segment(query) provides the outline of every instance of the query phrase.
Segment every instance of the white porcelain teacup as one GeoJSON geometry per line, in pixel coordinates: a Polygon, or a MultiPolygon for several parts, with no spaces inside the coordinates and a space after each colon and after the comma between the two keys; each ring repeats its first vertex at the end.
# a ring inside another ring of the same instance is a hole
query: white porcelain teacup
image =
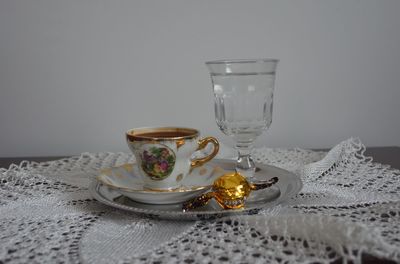
{"type": "Polygon", "coordinates": [[[215,157],[219,149],[219,142],[213,137],[207,137],[200,139],[200,132],[192,128],[168,127],[154,127],[152,128],[135,128],[126,132],[126,137],[128,146],[135,156],[145,187],[151,189],[171,189],[180,187],[183,179],[190,174],[191,169],[200,166],[215,157]],[[196,159],[192,159],[192,155],[197,151],[206,147],[208,143],[212,143],[214,146],[212,153],[204,157],[196,159]]]}

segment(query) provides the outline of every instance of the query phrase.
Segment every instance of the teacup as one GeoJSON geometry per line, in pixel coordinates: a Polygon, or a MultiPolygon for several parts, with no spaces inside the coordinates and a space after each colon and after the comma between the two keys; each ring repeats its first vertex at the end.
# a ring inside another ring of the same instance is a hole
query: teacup
{"type": "Polygon", "coordinates": [[[200,133],[197,129],[174,127],[155,127],[151,128],[135,128],[126,132],[126,137],[128,146],[135,156],[145,188],[154,189],[172,189],[180,187],[183,179],[190,174],[190,171],[194,168],[202,165],[214,158],[218,152],[219,148],[219,142],[213,137],[200,138],[200,133]],[[209,143],[213,144],[213,151],[207,156],[200,158],[192,159],[193,154],[197,151],[205,148],[209,143]]]}

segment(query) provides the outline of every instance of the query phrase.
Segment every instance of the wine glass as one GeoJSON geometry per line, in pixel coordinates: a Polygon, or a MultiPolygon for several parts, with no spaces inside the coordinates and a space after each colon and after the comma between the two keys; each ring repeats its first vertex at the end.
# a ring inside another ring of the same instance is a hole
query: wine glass
{"type": "Polygon", "coordinates": [[[238,157],[236,163],[236,171],[248,178],[252,178],[255,172],[255,165],[251,155],[254,140],[266,130],[271,124],[272,120],[273,98],[275,75],[278,60],[274,59],[257,59],[253,60],[222,60],[205,62],[211,76],[214,95],[216,123],[223,133],[233,138],[238,153],[238,157]]]}

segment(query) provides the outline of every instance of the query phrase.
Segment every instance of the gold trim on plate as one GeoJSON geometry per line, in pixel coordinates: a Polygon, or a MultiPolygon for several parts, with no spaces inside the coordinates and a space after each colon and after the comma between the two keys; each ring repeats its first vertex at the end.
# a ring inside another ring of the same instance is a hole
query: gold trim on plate
{"type": "Polygon", "coordinates": [[[127,164],[124,164],[120,166],[117,166],[101,170],[99,175],[95,177],[99,182],[111,188],[124,191],[126,192],[147,193],[180,193],[200,190],[212,187],[212,185],[198,186],[193,186],[189,188],[187,187],[182,187],[166,189],[152,189],[148,188],[138,189],[134,189],[126,187],[117,186],[112,183],[109,179],[101,177],[104,176],[112,176],[111,170],[114,169],[122,168],[129,172],[129,167],[133,170],[133,166],[136,164],[130,163],[127,164]],[[105,172],[110,172],[111,174],[111,175],[109,174],[103,173],[105,172]]]}

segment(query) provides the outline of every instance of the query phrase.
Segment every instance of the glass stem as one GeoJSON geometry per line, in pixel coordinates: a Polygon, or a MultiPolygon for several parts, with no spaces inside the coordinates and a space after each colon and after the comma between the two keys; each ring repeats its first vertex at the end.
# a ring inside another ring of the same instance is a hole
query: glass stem
{"type": "Polygon", "coordinates": [[[236,172],[240,173],[241,174],[247,178],[250,179],[254,176],[255,170],[256,169],[255,164],[251,156],[252,145],[251,141],[249,144],[248,142],[244,143],[239,142],[237,143],[236,144],[236,148],[238,152],[238,158],[236,164],[236,172]]]}

